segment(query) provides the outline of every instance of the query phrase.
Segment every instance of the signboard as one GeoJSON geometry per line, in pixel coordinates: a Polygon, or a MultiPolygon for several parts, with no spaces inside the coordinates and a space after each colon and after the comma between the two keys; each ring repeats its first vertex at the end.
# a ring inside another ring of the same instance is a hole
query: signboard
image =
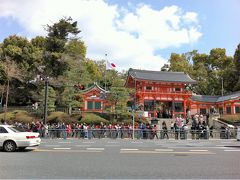
{"type": "Polygon", "coordinates": [[[240,141],[240,127],[238,127],[237,132],[237,140],[240,141]]]}
{"type": "Polygon", "coordinates": [[[144,111],[144,117],[146,117],[147,119],[148,115],[148,111],[144,111]]]}

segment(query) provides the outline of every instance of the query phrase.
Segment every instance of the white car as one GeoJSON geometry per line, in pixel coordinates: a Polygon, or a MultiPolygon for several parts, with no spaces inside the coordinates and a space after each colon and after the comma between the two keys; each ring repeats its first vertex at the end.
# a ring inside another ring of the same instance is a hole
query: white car
{"type": "Polygon", "coordinates": [[[26,132],[19,128],[9,125],[0,125],[0,148],[4,148],[2,149],[7,152],[12,152],[16,150],[16,149],[20,149],[22,150],[28,147],[38,146],[40,144],[41,140],[39,134],[40,133],[30,132],[26,132]]]}

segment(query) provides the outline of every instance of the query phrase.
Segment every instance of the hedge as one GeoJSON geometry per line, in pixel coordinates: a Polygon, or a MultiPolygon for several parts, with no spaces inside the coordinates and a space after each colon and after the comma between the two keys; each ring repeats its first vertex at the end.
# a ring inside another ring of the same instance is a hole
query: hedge
{"type": "Polygon", "coordinates": [[[100,116],[93,113],[83,113],[82,118],[80,121],[80,123],[93,124],[100,124],[101,122],[107,124],[105,123],[109,123],[109,121],[101,117],[100,116]]]}
{"type": "MultiPolygon", "coordinates": [[[[35,117],[31,116],[31,114],[26,111],[18,110],[14,110],[16,111],[7,112],[6,115],[6,122],[9,123],[17,122],[30,123],[33,121],[34,121],[34,118],[35,117]]],[[[3,121],[4,121],[4,113],[1,113],[0,116],[0,120],[3,121]]]]}

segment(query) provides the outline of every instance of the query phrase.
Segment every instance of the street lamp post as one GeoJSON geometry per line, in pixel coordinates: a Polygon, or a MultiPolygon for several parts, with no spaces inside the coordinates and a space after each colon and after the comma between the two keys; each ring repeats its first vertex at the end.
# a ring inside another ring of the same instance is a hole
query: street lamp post
{"type": "Polygon", "coordinates": [[[136,92],[137,94],[136,85],[136,79],[134,79],[135,94],[134,95],[134,103],[132,112],[133,114],[133,121],[132,119],[133,127],[133,132],[132,137],[134,141],[135,135],[135,131],[134,133],[135,129],[135,119],[136,105],[136,92]]]}
{"type": "Polygon", "coordinates": [[[44,103],[44,113],[43,124],[46,124],[47,120],[48,112],[48,86],[49,84],[48,77],[46,77],[44,78],[45,82],[45,88],[44,103]]]}
{"type": "Polygon", "coordinates": [[[224,106],[223,93],[224,89],[223,88],[223,77],[221,78],[222,82],[221,80],[222,87],[222,91],[221,89],[222,93],[222,107],[223,105],[222,112],[223,116],[224,114],[224,106]]]}

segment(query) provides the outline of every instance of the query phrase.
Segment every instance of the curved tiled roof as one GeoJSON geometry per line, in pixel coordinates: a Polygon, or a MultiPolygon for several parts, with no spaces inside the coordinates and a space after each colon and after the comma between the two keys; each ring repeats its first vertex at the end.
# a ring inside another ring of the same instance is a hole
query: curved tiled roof
{"type": "Polygon", "coordinates": [[[221,102],[226,100],[230,100],[240,98],[240,91],[236,91],[238,92],[235,92],[231,94],[223,96],[218,98],[217,102],[221,102]]]}
{"type": "Polygon", "coordinates": [[[100,87],[97,83],[98,82],[94,82],[94,84],[88,88],[83,90],[82,91],[82,92],[86,92],[91,90],[96,87],[96,89],[97,87],[100,91],[105,92],[107,93],[108,91],[100,87]]]}
{"type": "Polygon", "coordinates": [[[204,102],[217,102],[217,101],[219,97],[220,96],[216,96],[202,95],[193,95],[191,98],[191,100],[195,101],[204,102]]]}
{"type": "Polygon", "coordinates": [[[176,82],[193,83],[191,84],[196,83],[196,81],[190,78],[189,75],[183,72],[176,72],[160,71],[156,71],[142,70],[134,69],[130,68],[129,71],[129,75],[130,75],[134,78],[144,80],[158,81],[169,82],[176,82]]]}
{"type": "Polygon", "coordinates": [[[235,92],[231,94],[223,96],[216,96],[200,95],[194,95],[190,98],[194,101],[205,102],[220,102],[228,100],[236,99],[240,98],[240,91],[236,92],[235,92]]]}

